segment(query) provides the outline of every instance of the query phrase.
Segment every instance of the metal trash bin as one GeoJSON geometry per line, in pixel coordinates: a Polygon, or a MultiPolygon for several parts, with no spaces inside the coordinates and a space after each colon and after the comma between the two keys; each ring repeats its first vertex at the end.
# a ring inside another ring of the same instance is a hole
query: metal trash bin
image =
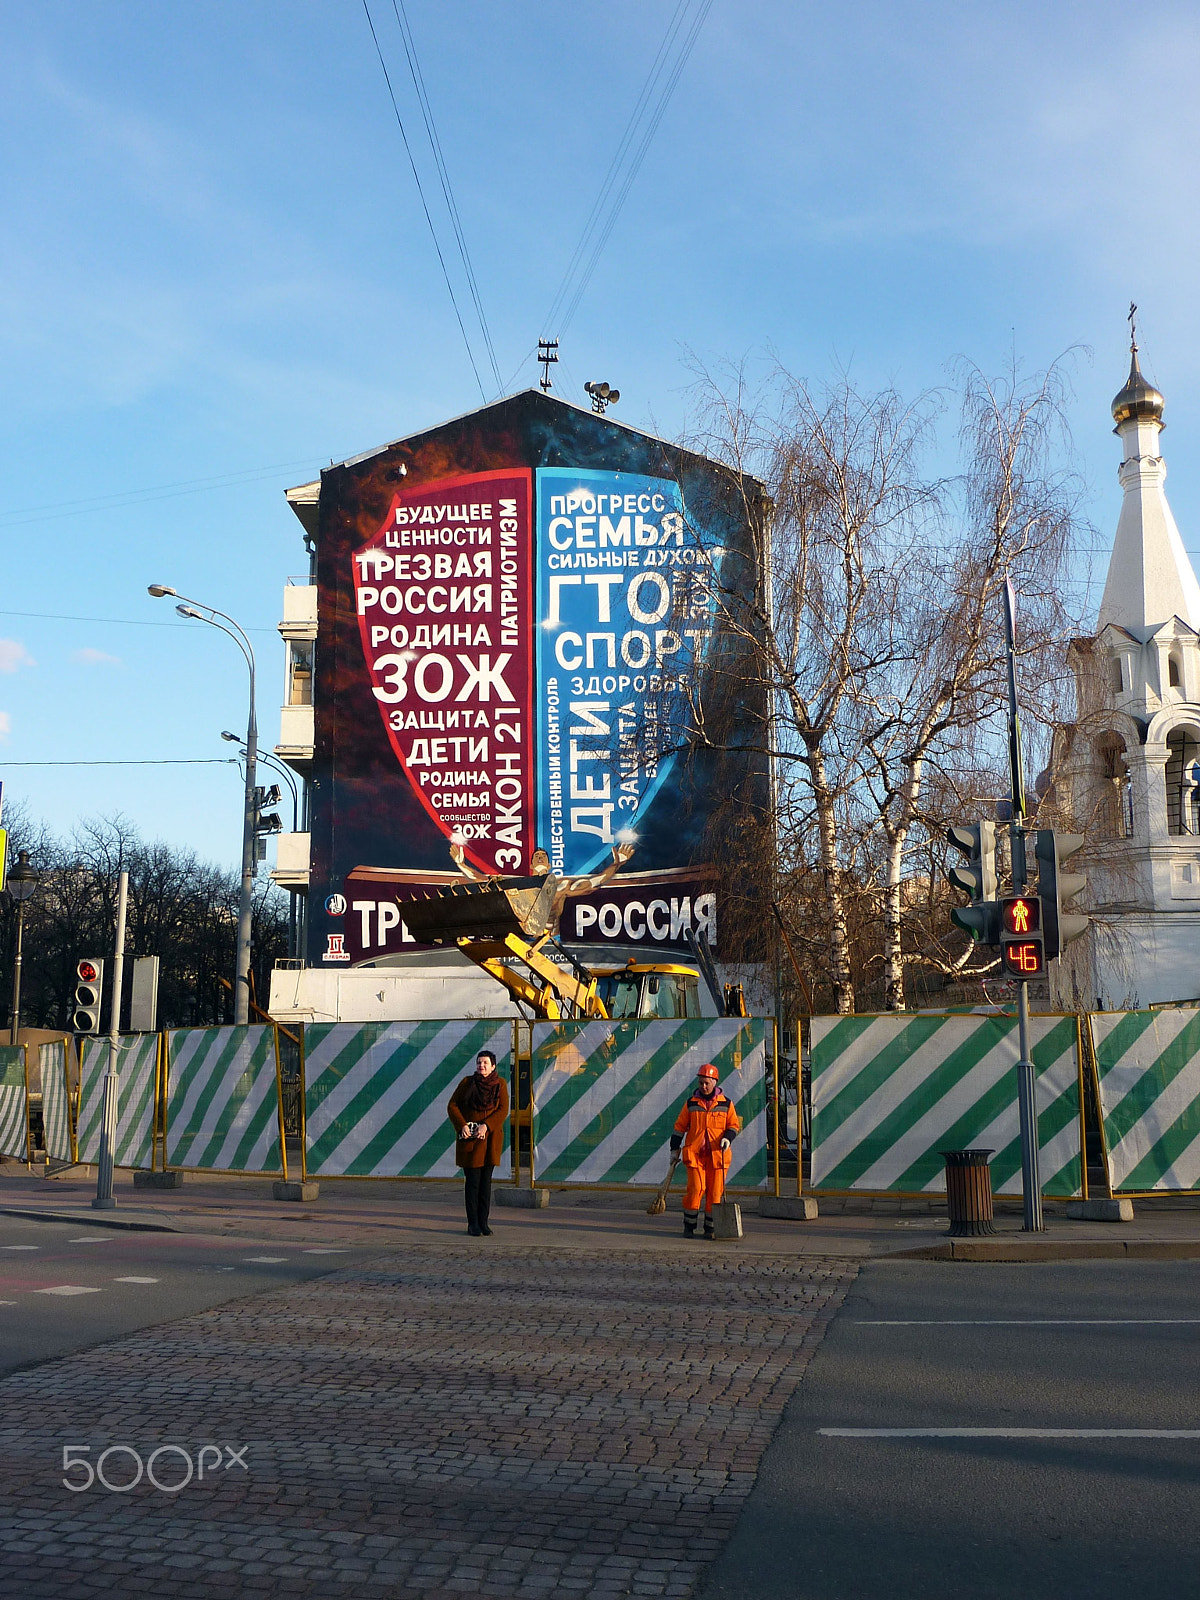
{"type": "Polygon", "coordinates": [[[952,1237],[968,1237],[994,1234],[993,1203],[989,1159],[993,1151],[989,1149],[940,1151],[945,1163],[946,1189],[950,1227],[947,1234],[952,1237]]]}

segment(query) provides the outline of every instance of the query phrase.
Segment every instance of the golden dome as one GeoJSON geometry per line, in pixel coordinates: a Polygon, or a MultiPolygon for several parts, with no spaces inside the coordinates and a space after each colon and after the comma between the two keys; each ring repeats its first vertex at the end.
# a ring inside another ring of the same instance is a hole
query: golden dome
{"type": "Polygon", "coordinates": [[[1127,420],[1148,418],[1161,424],[1165,403],[1163,395],[1145,379],[1140,370],[1136,343],[1132,348],[1130,373],[1126,383],[1112,402],[1112,414],[1118,427],[1127,420]]]}

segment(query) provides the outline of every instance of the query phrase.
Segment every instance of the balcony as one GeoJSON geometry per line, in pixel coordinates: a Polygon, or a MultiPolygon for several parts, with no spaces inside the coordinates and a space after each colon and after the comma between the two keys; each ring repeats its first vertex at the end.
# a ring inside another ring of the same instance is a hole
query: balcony
{"type": "Polygon", "coordinates": [[[277,853],[276,864],[270,875],[273,881],[286,889],[307,890],[309,881],[310,833],[284,832],[276,836],[277,853]]]}
{"type": "Polygon", "coordinates": [[[317,587],[306,578],[289,578],[283,596],[283,619],[278,625],[279,631],[285,640],[314,640],[317,634],[317,587]]]}
{"type": "Polygon", "coordinates": [[[286,705],[281,708],[280,734],[279,741],[275,747],[275,754],[289,765],[306,775],[313,757],[314,747],[314,709],[312,704],[286,705]]]}

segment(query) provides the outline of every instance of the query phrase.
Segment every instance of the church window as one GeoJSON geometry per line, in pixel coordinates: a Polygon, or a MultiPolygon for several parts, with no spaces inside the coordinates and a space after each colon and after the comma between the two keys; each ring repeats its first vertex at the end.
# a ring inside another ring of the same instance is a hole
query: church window
{"type": "Polygon", "coordinates": [[[1192,732],[1178,729],[1171,732],[1167,737],[1168,759],[1164,774],[1166,790],[1168,833],[1176,836],[1200,834],[1200,742],[1192,732]]]}
{"type": "Polygon", "coordinates": [[[1123,693],[1125,688],[1123,668],[1123,663],[1119,657],[1114,657],[1111,664],[1111,679],[1112,689],[1117,693],[1123,693]]]}
{"type": "Polygon", "coordinates": [[[1179,658],[1173,654],[1169,657],[1168,670],[1168,682],[1170,687],[1178,688],[1181,684],[1181,676],[1179,658]]]}
{"type": "Polygon", "coordinates": [[[1118,734],[1112,733],[1098,749],[1101,781],[1098,821],[1103,832],[1107,837],[1126,838],[1133,836],[1132,796],[1124,742],[1118,734]]]}

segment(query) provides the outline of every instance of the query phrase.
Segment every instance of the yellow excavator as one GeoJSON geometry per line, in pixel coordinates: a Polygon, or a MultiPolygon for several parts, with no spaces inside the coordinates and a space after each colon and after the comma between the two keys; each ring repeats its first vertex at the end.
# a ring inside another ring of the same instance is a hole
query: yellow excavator
{"type": "Polygon", "coordinates": [[[534,1018],[550,1020],[573,1019],[687,1018],[704,1015],[699,984],[702,978],[726,1016],[747,1015],[741,984],[719,985],[707,944],[691,939],[696,966],[673,962],[632,960],[620,967],[591,972],[557,941],[550,926],[557,881],[547,876],[466,881],[403,903],[404,920],[415,940],[426,944],[456,946],[466,957],[497,980],[534,1018]]]}

